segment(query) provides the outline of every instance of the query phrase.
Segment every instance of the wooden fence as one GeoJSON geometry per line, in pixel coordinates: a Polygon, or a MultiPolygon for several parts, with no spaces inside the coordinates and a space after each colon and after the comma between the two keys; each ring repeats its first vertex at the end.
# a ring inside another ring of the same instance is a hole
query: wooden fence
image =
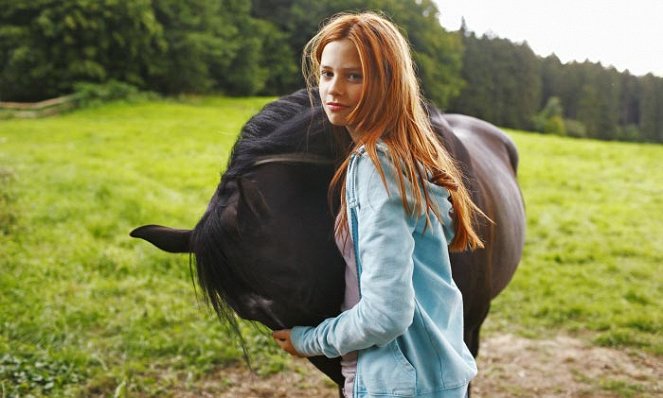
{"type": "Polygon", "coordinates": [[[33,103],[7,102],[0,101],[0,118],[5,117],[28,118],[38,118],[58,114],[64,111],[75,108],[78,103],[79,96],[72,94],[73,95],[64,96],[55,98],[33,103]]]}

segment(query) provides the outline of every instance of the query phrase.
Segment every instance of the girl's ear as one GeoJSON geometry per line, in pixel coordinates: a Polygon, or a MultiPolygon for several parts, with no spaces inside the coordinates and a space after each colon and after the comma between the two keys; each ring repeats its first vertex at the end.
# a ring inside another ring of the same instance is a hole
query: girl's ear
{"type": "Polygon", "coordinates": [[[168,227],[156,225],[144,225],[133,230],[130,234],[131,237],[140,238],[146,240],[162,250],[173,253],[187,253],[191,252],[191,238],[192,230],[176,229],[168,227]]]}

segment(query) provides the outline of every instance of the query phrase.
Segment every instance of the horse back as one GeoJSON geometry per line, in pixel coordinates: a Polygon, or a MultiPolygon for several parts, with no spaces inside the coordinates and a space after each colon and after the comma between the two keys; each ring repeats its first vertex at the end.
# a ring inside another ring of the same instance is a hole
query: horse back
{"type": "Polygon", "coordinates": [[[454,151],[461,156],[456,158],[470,182],[469,187],[476,203],[492,222],[480,222],[479,232],[486,245],[484,250],[477,251],[477,257],[481,255],[487,256],[484,270],[490,277],[488,282],[491,299],[498,295],[510,281],[521,258],[525,234],[525,221],[524,202],[517,180],[518,155],[516,147],[510,137],[492,124],[469,116],[454,114],[448,114],[443,116],[458,143],[455,145],[462,145],[463,151],[454,151]]]}

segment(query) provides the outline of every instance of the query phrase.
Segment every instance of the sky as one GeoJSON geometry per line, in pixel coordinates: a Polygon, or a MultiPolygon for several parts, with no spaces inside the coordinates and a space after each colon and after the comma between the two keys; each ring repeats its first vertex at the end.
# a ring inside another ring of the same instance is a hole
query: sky
{"type": "Polygon", "coordinates": [[[526,41],[534,53],[545,57],[554,52],[562,62],[583,61],[599,62],[606,67],[611,65],[621,72],[627,69],[634,75],[644,75],[650,72],[663,78],[663,0],[433,0],[439,5],[441,25],[448,30],[458,30],[464,16],[468,29],[480,36],[486,32],[516,42],[526,41]]]}

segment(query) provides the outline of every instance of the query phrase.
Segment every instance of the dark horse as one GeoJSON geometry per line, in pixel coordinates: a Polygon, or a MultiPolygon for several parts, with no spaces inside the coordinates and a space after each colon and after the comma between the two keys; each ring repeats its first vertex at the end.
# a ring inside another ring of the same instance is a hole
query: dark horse
{"type": "MultiPolygon", "coordinates": [[[[302,90],[269,104],[246,123],[233,149],[227,168],[202,218],[193,230],[180,230],[153,225],[137,228],[130,235],[142,238],[169,252],[194,252],[199,285],[218,314],[233,323],[235,311],[241,318],[258,321],[272,329],[289,328],[296,325],[316,325],[324,319],[338,314],[344,291],[344,263],[335,245],[333,235],[334,208],[327,202],[328,184],[349,143],[335,140],[320,105],[311,106],[307,92],[302,90]]],[[[504,133],[488,123],[463,115],[444,115],[432,107],[427,107],[431,122],[441,141],[460,166],[474,201],[494,223],[482,221],[477,229],[486,247],[475,252],[451,253],[453,276],[464,297],[465,342],[476,357],[479,347],[479,330],[488,313],[491,300],[508,284],[519,262],[524,242],[525,219],[523,201],[516,179],[518,157],[514,144],[504,133]]],[[[310,361],[341,386],[343,381],[338,360],[316,357],[310,361]]]]}

